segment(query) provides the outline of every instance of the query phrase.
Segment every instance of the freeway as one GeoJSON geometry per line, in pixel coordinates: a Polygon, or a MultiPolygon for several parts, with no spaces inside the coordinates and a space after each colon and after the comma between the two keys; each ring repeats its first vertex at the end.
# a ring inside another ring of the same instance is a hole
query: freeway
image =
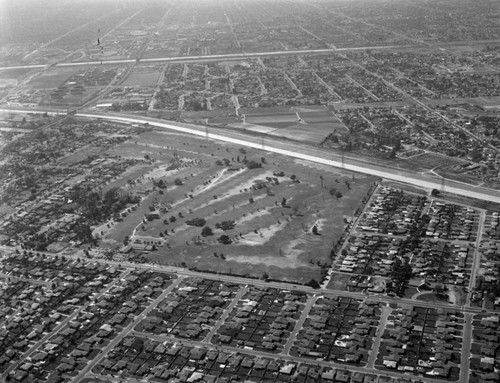
{"type": "MultiPolygon", "coordinates": [[[[209,61],[232,60],[238,60],[244,58],[252,58],[278,56],[301,55],[308,55],[329,54],[335,51],[339,51],[343,52],[375,49],[380,50],[408,48],[412,45],[397,46],[388,45],[388,46],[341,48],[335,48],[299,50],[277,51],[242,53],[190,56],[179,56],[138,59],[126,59],[95,61],[86,61],[62,62],[51,65],[55,67],[69,67],[95,65],[107,65],[128,64],[136,62],[142,62],[146,63],[157,62],[170,62],[174,63],[194,61],[209,61]]],[[[48,67],[51,64],[34,64],[30,65],[21,65],[0,67],[0,70],[21,69],[31,69],[48,67]]]]}
{"type": "Polygon", "coordinates": [[[33,69],[46,68],[50,66],[50,64],[30,64],[28,65],[20,65],[12,66],[0,67],[0,70],[8,70],[27,69],[33,69]]]}
{"type": "Polygon", "coordinates": [[[284,155],[300,159],[379,177],[416,186],[421,188],[436,189],[463,196],[500,203],[500,193],[494,190],[430,175],[390,167],[381,165],[373,164],[373,159],[367,160],[335,154],[330,151],[296,142],[291,142],[275,138],[252,135],[220,128],[207,127],[187,124],[173,123],[151,118],[110,114],[78,113],[77,116],[115,121],[136,124],[148,124],[160,128],[167,129],[215,140],[231,143],[284,155]]]}
{"type": "MultiPolygon", "coordinates": [[[[79,117],[114,121],[119,123],[140,124],[147,124],[161,129],[165,129],[214,140],[236,144],[257,149],[347,170],[370,175],[412,185],[420,188],[435,189],[467,197],[493,202],[500,203],[500,191],[452,180],[429,174],[424,174],[404,169],[393,167],[389,164],[375,163],[375,159],[364,159],[360,157],[349,156],[298,142],[245,132],[213,127],[182,123],[175,123],[149,117],[112,113],[94,113],[82,112],[75,115],[79,117]]],[[[0,109],[6,112],[15,113],[45,113],[41,110],[5,109],[0,109]]],[[[66,112],[50,111],[53,116],[66,112]]]]}

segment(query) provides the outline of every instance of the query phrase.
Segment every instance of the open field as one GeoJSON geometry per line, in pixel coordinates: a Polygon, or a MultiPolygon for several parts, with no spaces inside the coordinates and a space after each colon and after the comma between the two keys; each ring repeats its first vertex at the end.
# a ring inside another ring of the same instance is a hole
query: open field
{"type": "Polygon", "coordinates": [[[0,79],[19,79],[26,75],[28,73],[34,70],[32,69],[17,68],[15,69],[10,69],[0,70],[0,79]]]}
{"type": "Polygon", "coordinates": [[[123,86],[152,86],[156,84],[160,75],[162,67],[160,66],[143,66],[141,67],[137,67],[132,71],[123,84],[123,86]]]}
{"type": "Polygon", "coordinates": [[[424,154],[417,155],[407,159],[395,159],[394,162],[396,165],[399,164],[410,169],[420,171],[424,170],[428,170],[437,168],[450,167],[462,164],[466,161],[463,160],[447,157],[432,153],[422,153],[424,154]]]}
{"type": "Polygon", "coordinates": [[[38,76],[33,79],[27,84],[35,89],[49,89],[56,88],[64,84],[68,79],[79,71],[78,69],[64,69],[58,68],[58,69],[45,72],[38,76]]]}
{"type": "Polygon", "coordinates": [[[143,196],[140,205],[122,214],[123,219],[100,227],[96,233],[102,237],[102,246],[121,247],[126,235],[136,251],[153,244],[157,250],[147,255],[151,260],[163,264],[185,265],[194,269],[260,277],[265,274],[272,279],[283,279],[304,282],[321,278],[321,273],[331,264],[330,251],[375,179],[367,177],[259,151],[239,148],[176,134],[150,132],[123,143],[108,153],[137,159],[146,158],[151,160],[150,165],[135,168],[109,184],[106,188],[117,187],[143,196]],[[200,226],[189,225],[189,220],[202,217],[204,221],[200,226]],[[262,166],[251,170],[244,164],[251,160],[262,166]],[[213,235],[202,236],[203,225],[212,228],[213,235]],[[335,197],[330,194],[330,189],[336,189],[342,196],[335,197]],[[226,236],[230,244],[222,244],[220,238],[226,236]],[[166,187],[156,187],[161,179],[166,187]],[[319,230],[316,236],[312,231],[314,225],[319,230]],[[226,228],[223,222],[232,222],[226,228]]]}

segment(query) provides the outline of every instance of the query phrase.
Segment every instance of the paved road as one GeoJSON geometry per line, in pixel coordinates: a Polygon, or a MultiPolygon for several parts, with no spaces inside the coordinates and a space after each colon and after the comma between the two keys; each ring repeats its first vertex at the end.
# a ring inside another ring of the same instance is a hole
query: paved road
{"type": "MultiPolygon", "coordinates": [[[[313,162],[379,177],[416,186],[422,188],[435,189],[459,195],[497,203],[500,203],[500,193],[496,190],[486,188],[462,182],[450,180],[428,174],[424,174],[392,167],[388,164],[373,164],[374,159],[367,159],[350,157],[304,144],[250,134],[244,132],[189,124],[173,123],[158,119],[121,114],[105,113],[78,113],[77,116],[134,124],[148,124],[156,127],[175,131],[215,140],[263,150],[313,162]]],[[[26,113],[26,110],[18,109],[2,109],[6,112],[17,113],[26,113]]],[[[32,113],[45,113],[40,110],[33,110],[32,113]]],[[[51,110],[52,115],[59,113],[51,110]]]]}
{"type": "Polygon", "coordinates": [[[153,301],[126,327],[100,352],[98,356],[97,356],[88,363],[72,381],[75,383],[77,383],[84,379],[93,367],[97,365],[107,354],[110,351],[126,336],[131,332],[133,328],[143,320],[171,291],[179,285],[183,278],[181,277],[172,281],[172,284],[167,287],[160,296],[159,296],[153,301]]]}
{"type": "Polygon", "coordinates": [[[231,302],[228,306],[224,311],[220,318],[212,328],[203,341],[209,344],[211,340],[221,326],[226,320],[232,311],[239,301],[245,294],[249,290],[245,287],[241,287],[231,302]]]}
{"type": "MultiPolygon", "coordinates": [[[[236,53],[234,54],[209,55],[189,56],[180,56],[140,59],[139,62],[178,62],[201,61],[206,61],[235,60],[245,58],[252,58],[276,56],[302,55],[321,54],[329,54],[335,51],[343,51],[341,52],[367,50],[373,49],[380,50],[402,48],[408,48],[412,45],[394,46],[388,46],[365,47],[341,48],[319,49],[299,50],[272,51],[266,52],[236,53]]],[[[56,67],[66,67],[96,65],[101,65],[101,61],[64,62],[55,64],[56,67]]],[[[44,68],[48,64],[35,64],[31,65],[23,65],[0,67],[0,70],[17,69],[27,69],[44,68]]],[[[109,64],[113,65],[120,64],[127,64],[137,62],[135,59],[119,59],[117,60],[103,60],[102,65],[109,64]]]]}
{"type": "MultiPolygon", "coordinates": [[[[370,205],[373,199],[380,187],[380,185],[373,188],[368,199],[359,215],[350,223],[351,227],[344,237],[344,240],[341,247],[338,251],[338,254],[342,254],[342,252],[349,244],[348,239],[357,228],[359,221],[367,209],[370,205]]],[[[339,263],[344,260],[344,256],[337,256],[333,261],[328,271],[327,276],[320,287],[326,288],[330,283],[331,279],[335,272],[339,273],[338,272],[339,267],[339,263]]],[[[348,273],[352,275],[354,273],[348,273]]]]}
{"type": "Polygon", "coordinates": [[[367,364],[367,368],[374,368],[376,360],[378,355],[383,333],[384,333],[389,315],[392,311],[392,308],[387,305],[383,307],[382,306],[382,310],[376,336],[373,340],[367,364]]]}
{"type": "MultiPolygon", "coordinates": [[[[296,284],[289,282],[267,282],[263,280],[219,274],[193,271],[179,267],[155,264],[138,264],[125,261],[114,261],[102,259],[88,258],[82,255],[59,253],[59,255],[75,259],[80,258],[81,260],[100,263],[116,267],[120,267],[176,274],[180,276],[188,276],[202,278],[246,285],[251,285],[264,288],[275,288],[285,290],[291,290],[304,292],[310,294],[316,293],[329,296],[333,295],[335,296],[339,295],[362,300],[367,299],[372,301],[392,303],[397,303],[430,307],[431,303],[427,302],[417,301],[407,298],[391,297],[383,295],[369,295],[358,292],[352,292],[333,290],[323,288],[315,290],[310,287],[296,284]]],[[[454,309],[461,310],[465,313],[489,313],[496,314],[495,311],[476,307],[458,306],[452,304],[432,302],[432,308],[454,309]]],[[[37,253],[54,256],[54,253],[42,252],[37,253]]],[[[0,249],[13,249],[9,247],[0,246],[0,249]]]]}
{"type": "Polygon", "coordinates": [[[500,203],[500,195],[498,191],[456,181],[446,180],[432,176],[395,168],[389,168],[389,166],[378,165],[365,161],[332,153],[328,151],[294,142],[285,142],[279,139],[258,137],[228,130],[213,128],[209,128],[208,134],[206,127],[186,124],[174,124],[151,118],[140,118],[133,116],[123,116],[107,114],[78,113],[77,116],[102,119],[137,124],[147,123],[153,126],[185,133],[263,150],[331,166],[343,168],[351,171],[368,174],[429,189],[436,189],[468,197],[500,203]]]}
{"type": "Polygon", "coordinates": [[[460,370],[459,383],[467,383],[469,378],[469,374],[470,366],[469,359],[471,355],[472,329],[472,314],[465,314],[465,321],[463,333],[461,359],[460,370]]]}
{"type": "Polygon", "coordinates": [[[298,333],[303,327],[304,323],[308,316],[310,311],[314,305],[317,299],[317,295],[316,294],[312,295],[309,295],[305,306],[298,321],[296,323],[283,349],[282,354],[289,355],[291,347],[292,347],[298,333]]]}
{"type": "Polygon", "coordinates": [[[481,255],[479,248],[482,239],[482,235],[484,227],[486,215],[486,213],[483,209],[480,213],[479,223],[478,226],[477,237],[474,249],[473,258],[473,262],[471,266],[471,272],[467,294],[467,299],[466,304],[470,305],[472,295],[472,291],[475,287],[476,283],[477,274],[479,270],[481,255]]]}
{"type": "MultiPolygon", "coordinates": [[[[83,371],[78,376],[77,383],[85,376],[91,376],[90,369],[101,361],[106,353],[110,351],[126,334],[137,334],[149,338],[163,341],[167,340],[198,347],[207,347],[234,352],[238,352],[263,357],[273,357],[273,354],[257,351],[209,344],[209,340],[216,331],[211,331],[210,335],[200,342],[196,342],[181,340],[169,335],[165,336],[156,336],[134,332],[133,327],[141,321],[180,281],[183,277],[192,276],[264,287],[273,287],[287,290],[291,289],[325,295],[340,295],[358,299],[365,299],[388,303],[418,304],[422,306],[430,307],[429,303],[412,301],[411,299],[403,299],[384,296],[367,296],[361,293],[333,291],[324,289],[314,290],[308,287],[294,285],[286,283],[270,283],[258,280],[237,277],[196,272],[174,267],[128,263],[103,260],[92,260],[101,263],[111,265],[119,265],[129,268],[143,269],[174,273],[181,276],[162,295],[149,305],[147,309],[119,334],[111,344],[83,371]]],[[[472,314],[481,312],[481,308],[458,307],[446,304],[432,303],[432,307],[449,309],[454,307],[462,310],[466,316],[466,322],[464,327],[463,348],[462,355],[469,355],[470,351],[471,329],[471,322],[472,314]]],[[[383,311],[379,333],[375,339],[370,356],[368,367],[358,367],[348,366],[349,370],[377,374],[381,373],[372,367],[380,345],[377,341],[383,331],[383,326],[385,315],[383,311]]],[[[303,362],[308,360],[287,355],[298,330],[305,320],[307,314],[303,314],[299,320],[283,352],[275,357],[296,362],[303,362]]],[[[311,361],[315,364],[340,368],[346,368],[345,365],[322,361],[311,361]]],[[[462,358],[462,377],[468,376],[468,357],[462,358]]],[[[305,307],[304,312],[308,312],[316,300],[312,294],[305,307]]],[[[401,374],[384,371],[383,375],[397,377],[401,374]]],[[[425,382],[437,382],[440,380],[421,378],[425,382]]],[[[232,306],[223,315],[228,315],[232,306]]],[[[243,294],[243,288],[237,295],[243,294]]],[[[233,303],[238,301],[235,296],[233,303]]]]}
{"type": "MultiPolygon", "coordinates": [[[[219,351],[248,355],[264,358],[278,359],[299,364],[300,363],[308,363],[324,367],[335,368],[339,370],[348,370],[352,372],[361,372],[359,373],[387,376],[398,378],[404,377],[416,379],[426,383],[440,383],[449,382],[444,380],[405,375],[404,372],[401,373],[383,370],[383,374],[381,371],[364,367],[342,364],[331,361],[326,361],[292,356],[280,354],[275,354],[243,348],[234,347],[223,345],[217,346],[201,341],[195,341],[175,338],[169,335],[155,335],[147,333],[136,332],[132,332],[131,335],[138,336],[143,338],[150,339],[160,342],[171,342],[189,347],[199,347],[207,349],[215,349],[219,351]]],[[[100,375],[93,374],[91,376],[100,377],[100,375]]],[[[107,377],[101,377],[105,379],[107,377]]]]}
{"type": "Polygon", "coordinates": [[[66,327],[69,322],[75,318],[90,305],[101,297],[109,291],[116,283],[120,278],[127,276],[130,272],[130,270],[127,270],[118,277],[113,280],[107,287],[98,294],[95,298],[79,308],[74,312],[63,320],[51,331],[43,337],[31,347],[12,365],[0,376],[3,382],[10,372],[17,369],[20,366],[37,351],[43,345],[45,345],[50,338],[66,327]]]}

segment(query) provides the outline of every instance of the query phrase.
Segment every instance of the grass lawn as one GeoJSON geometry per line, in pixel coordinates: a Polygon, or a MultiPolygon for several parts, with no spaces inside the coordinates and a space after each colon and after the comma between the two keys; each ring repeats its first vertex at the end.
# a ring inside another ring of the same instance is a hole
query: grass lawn
{"type": "Polygon", "coordinates": [[[423,294],[417,297],[416,300],[418,301],[422,301],[432,303],[438,303],[442,304],[443,303],[447,303],[446,299],[444,299],[438,298],[436,294],[431,292],[425,294],[423,294]]]}
{"type": "Polygon", "coordinates": [[[134,211],[129,210],[123,221],[103,226],[103,246],[121,247],[125,235],[131,237],[133,242],[148,244],[160,241],[163,245],[147,255],[149,259],[162,264],[184,265],[201,270],[259,277],[266,274],[272,279],[308,282],[311,278],[321,280],[321,270],[331,264],[330,253],[333,246],[343,232],[346,218],[351,217],[374,180],[370,177],[252,149],[241,152],[239,147],[176,134],[149,132],[114,147],[109,153],[142,159],[146,155],[153,159],[151,166],[135,167],[119,179],[113,181],[105,187],[118,186],[143,196],[143,200],[134,211]],[[201,227],[187,225],[186,220],[202,217],[213,231],[213,236],[201,237],[201,227]],[[249,169],[243,164],[244,158],[260,162],[265,158],[261,168],[249,169]],[[215,227],[223,221],[235,221],[235,227],[226,231],[215,227]],[[232,244],[221,244],[217,239],[224,233],[231,239],[232,244]],[[161,178],[168,188],[160,190],[152,184],[161,178]],[[155,210],[159,218],[147,221],[144,216],[155,210]],[[333,188],[343,193],[341,198],[334,197],[328,192],[333,188]],[[217,160],[227,159],[229,167],[216,164],[217,160]],[[173,185],[176,178],[182,179],[182,185],[173,185]],[[315,224],[318,230],[317,236],[311,232],[315,224]]]}
{"type": "Polygon", "coordinates": [[[339,273],[332,273],[332,275],[327,287],[329,289],[337,290],[342,291],[346,291],[347,289],[347,282],[351,279],[351,275],[339,273]]]}

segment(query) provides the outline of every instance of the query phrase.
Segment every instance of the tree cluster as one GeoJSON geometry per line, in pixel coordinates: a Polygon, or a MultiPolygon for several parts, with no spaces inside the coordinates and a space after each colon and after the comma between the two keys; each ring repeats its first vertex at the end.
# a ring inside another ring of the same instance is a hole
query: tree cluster
{"type": "Polygon", "coordinates": [[[122,210],[129,204],[134,204],[139,202],[140,198],[136,196],[133,196],[116,187],[109,190],[103,194],[95,191],[86,189],[76,186],[71,192],[71,198],[78,206],[83,216],[93,222],[99,222],[108,218],[114,214],[118,214],[122,210]]]}
{"type": "Polygon", "coordinates": [[[329,190],[329,194],[336,197],[337,198],[341,198],[343,196],[341,192],[334,188],[333,188],[329,190]]]}
{"type": "Polygon", "coordinates": [[[205,237],[213,235],[213,231],[212,230],[209,226],[204,226],[206,227],[203,227],[201,234],[204,238],[205,237]]]}
{"type": "Polygon", "coordinates": [[[167,184],[163,179],[159,179],[161,180],[155,181],[157,180],[153,181],[153,185],[158,188],[163,189],[167,188],[167,184]]]}
{"type": "Polygon", "coordinates": [[[246,161],[246,165],[248,169],[255,169],[260,168],[262,167],[262,163],[252,160],[251,160],[247,162],[246,161]]]}
{"type": "Polygon", "coordinates": [[[231,244],[232,242],[232,241],[228,235],[222,234],[224,235],[222,235],[218,238],[218,242],[219,242],[223,244],[231,244]]]}
{"type": "Polygon", "coordinates": [[[392,285],[391,290],[395,292],[399,297],[403,296],[409,282],[413,275],[413,271],[408,259],[404,258],[403,262],[400,258],[396,258],[395,262],[393,263],[391,272],[390,276],[391,276],[392,285]]]}
{"type": "Polygon", "coordinates": [[[235,221],[231,220],[227,220],[229,221],[224,221],[220,223],[216,223],[215,226],[218,229],[224,230],[225,231],[233,229],[236,226],[235,221]]]}
{"type": "Polygon", "coordinates": [[[188,220],[186,220],[186,224],[190,226],[202,227],[206,224],[206,220],[205,219],[200,217],[198,217],[188,220]]]}

